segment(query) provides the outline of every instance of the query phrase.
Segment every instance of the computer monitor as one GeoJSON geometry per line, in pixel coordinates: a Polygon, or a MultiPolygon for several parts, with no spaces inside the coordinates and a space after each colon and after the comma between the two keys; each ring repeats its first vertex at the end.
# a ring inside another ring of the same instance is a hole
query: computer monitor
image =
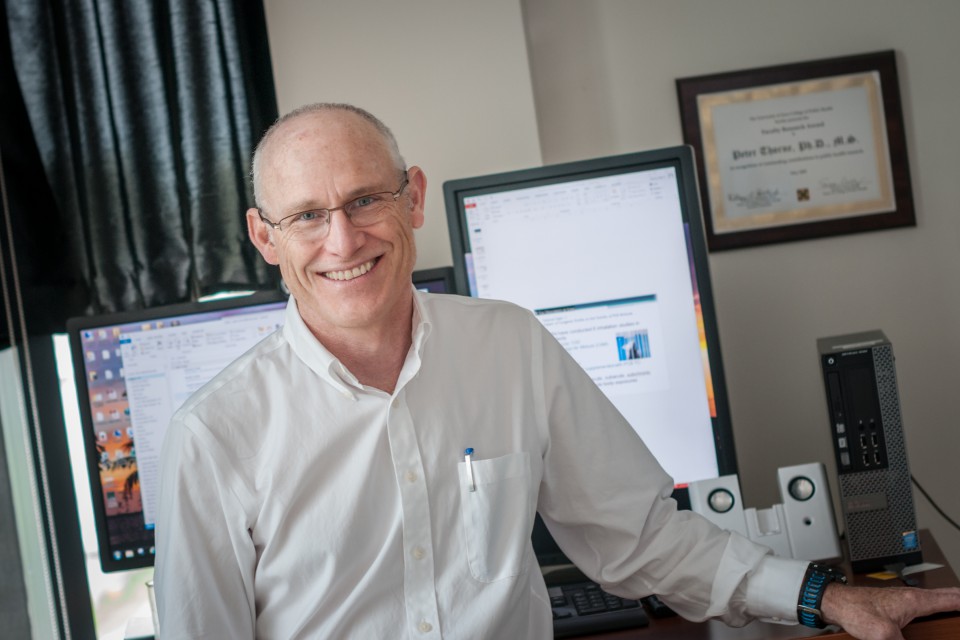
{"type": "MultiPolygon", "coordinates": [[[[260,293],[218,301],[175,305],[125,313],[74,318],[67,323],[73,362],[102,571],[107,572],[152,566],[155,552],[154,537],[160,447],[169,421],[176,409],[198,388],[267,335],[282,326],[287,297],[278,293],[260,293]]],[[[453,292],[453,269],[447,267],[415,271],[412,279],[416,288],[434,293],[453,292]]]]}
{"type": "Polygon", "coordinates": [[[418,290],[431,293],[454,293],[456,288],[454,282],[454,273],[452,267],[440,267],[438,268],[426,269],[415,271],[412,277],[414,285],[418,290]]]}
{"type": "Polygon", "coordinates": [[[478,297],[508,300],[532,310],[624,415],[675,481],[678,504],[688,507],[687,484],[736,472],[736,460],[724,381],[692,148],[683,146],[445,182],[444,190],[457,290],[478,297]]]}
{"type": "Polygon", "coordinates": [[[261,293],[213,302],[183,304],[132,312],[70,319],[67,325],[71,348],[102,570],[108,572],[153,565],[154,556],[154,525],[156,513],[160,448],[170,417],[186,398],[236,358],[282,325],[286,298],[278,293],[261,293]]]}

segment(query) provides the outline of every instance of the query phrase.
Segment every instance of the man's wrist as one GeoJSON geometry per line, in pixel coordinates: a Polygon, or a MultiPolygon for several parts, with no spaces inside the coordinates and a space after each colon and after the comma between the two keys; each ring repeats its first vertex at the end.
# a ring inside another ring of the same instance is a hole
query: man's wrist
{"type": "Polygon", "coordinates": [[[834,583],[846,583],[846,578],[842,572],[829,566],[811,563],[808,567],[802,583],[798,599],[797,612],[799,622],[805,626],[816,628],[822,628],[827,625],[822,610],[822,603],[828,586],[834,583]]]}

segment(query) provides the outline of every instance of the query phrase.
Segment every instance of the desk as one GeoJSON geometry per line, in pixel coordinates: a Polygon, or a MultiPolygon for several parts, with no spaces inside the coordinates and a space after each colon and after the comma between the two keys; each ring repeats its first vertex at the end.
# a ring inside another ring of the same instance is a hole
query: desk
{"type": "MultiPolygon", "coordinates": [[[[594,635],[583,637],[589,640],[772,640],[816,637],[834,640],[851,640],[851,635],[841,632],[837,633],[798,626],[788,626],[754,622],[742,628],[732,628],[719,621],[713,620],[702,623],[693,623],[677,617],[662,619],[651,618],[650,627],[594,635]]],[[[943,568],[912,575],[920,588],[960,587],[960,581],[947,563],[945,557],[928,530],[921,530],[920,537],[924,561],[943,565],[943,568]]],[[[944,614],[914,621],[903,631],[906,640],[955,640],[960,638],[960,614],[944,614]]],[[[872,579],[860,574],[852,574],[848,561],[840,566],[846,573],[851,584],[862,586],[901,586],[897,580],[884,581],[872,579]]]]}

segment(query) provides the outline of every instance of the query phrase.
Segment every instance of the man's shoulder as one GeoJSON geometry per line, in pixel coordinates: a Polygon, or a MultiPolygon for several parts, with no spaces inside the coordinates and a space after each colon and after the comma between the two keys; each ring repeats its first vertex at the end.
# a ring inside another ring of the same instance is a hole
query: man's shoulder
{"type": "Polygon", "coordinates": [[[265,391],[265,382],[270,375],[269,371],[276,370],[287,346],[282,330],[277,330],[232,362],[192,394],[176,412],[172,419],[178,420],[189,414],[203,415],[212,412],[219,413],[236,409],[242,410],[242,405],[252,402],[259,402],[260,389],[265,391]]]}
{"type": "Polygon", "coordinates": [[[533,339],[542,326],[531,311],[513,303],[498,300],[480,299],[454,295],[440,294],[430,296],[422,306],[425,318],[430,326],[431,340],[443,345],[442,350],[448,352],[466,348],[474,357],[478,346],[498,345],[497,351],[502,355],[504,350],[518,353],[527,353],[533,339]]]}
{"type": "Polygon", "coordinates": [[[493,317],[499,317],[505,319],[529,319],[531,315],[530,311],[513,303],[501,300],[487,299],[451,294],[437,294],[421,293],[421,302],[427,310],[432,319],[448,321],[461,321],[471,319],[489,319],[493,317]]]}

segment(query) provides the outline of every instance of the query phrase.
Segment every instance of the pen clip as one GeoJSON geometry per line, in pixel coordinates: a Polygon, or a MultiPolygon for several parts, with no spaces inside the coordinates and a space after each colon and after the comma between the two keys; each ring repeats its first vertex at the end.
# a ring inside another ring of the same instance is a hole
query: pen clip
{"type": "Polygon", "coordinates": [[[472,447],[465,449],[464,461],[465,461],[467,477],[469,482],[469,491],[473,492],[476,491],[476,485],[472,465],[472,456],[475,450],[472,447]]]}

